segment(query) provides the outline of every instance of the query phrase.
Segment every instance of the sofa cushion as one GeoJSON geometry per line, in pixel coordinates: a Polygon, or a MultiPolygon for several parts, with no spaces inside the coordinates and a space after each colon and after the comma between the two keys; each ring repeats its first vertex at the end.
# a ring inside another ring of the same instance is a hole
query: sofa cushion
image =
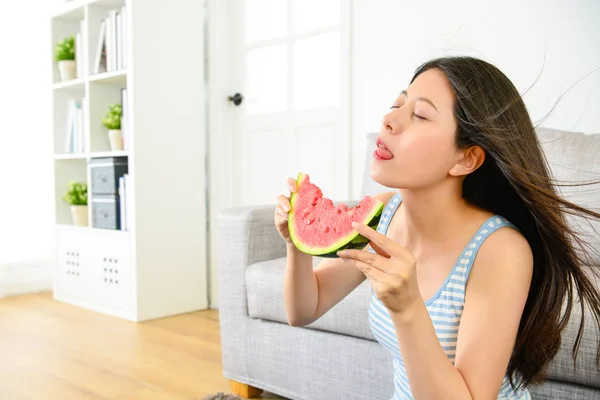
{"type": "MultiPolygon", "coordinates": [[[[572,312],[567,326],[562,334],[562,341],[560,349],[551,364],[548,373],[548,378],[560,381],[564,381],[584,384],[593,387],[600,388],[600,367],[596,362],[597,351],[600,339],[600,333],[596,327],[596,323],[587,305],[586,304],[585,320],[582,337],[579,350],[577,357],[576,370],[574,364],[574,360],[572,354],[573,347],[579,327],[581,318],[581,312],[580,305],[577,301],[573,306],[572,312]]],[[[589,273],[597,287],[600,286],[600,279],[589,273]]]]}
{"type": "Polygon", "coordinates": [[[529,389],[533,400],[561,400],[565,399],[572,400],[600,400],[600,390],[582,385],[579,385],[566,382],[549,380],[538,386],[535,386],[529,389]]]}
{"type": "MultiPolygon", "coordinates": [[[[568,184],[595,181],[600,181],[600,134],[585,134],[577,132],[568,132],[545,128],[537,128],[538,136],[552,174],[558,185],[557,190],[564,198],[578,205],[600,213],[600,184],[582,186],[560,186],[560,184],[568,184]]],[[[566,218],[570,226],[574,227],[582,239],[588,243],[595,251],[592,263],[596,265],[600,265],[600,222],[592,220],[587,220],[567,214],[566,218]]]]}
{"type": "MultiPolygon", "coordinates": [[[[573,309],[568,325],[564,332],[561,347],[557,355],[551,364],[548,372],[549,378],[558,381],[575,382],[595,387],[600,388],[600,370],[594,361],[598,344],[598,335],[592,315],[586,310],[584,330],[577,361],[577,369],[574,368],[571,352],[579,324],[581,315],[580,308],[576,305],[573,309]]],[[[247,267],[246,274],[248,313],[251,318],[263,319],[288,324],[283,299],[283,284],[286,258],[279,258],[257,263],[247,267]]],[[[318,320],[305,327],[315,329],[368,339],[374,340],[368,324],[368,306],[371,289],[369,284],[366,280],[349,295],[318,320]]],[[[321,259],[314,256],[313,268],[321,259]]],[[[599,280],[594,281],[600,285],[599,280]]]]}
{"type": "MultiPolygon", "coordinates": [[[[288,323],[284,305],[283,293],[284,277],[286,258],[279,258],[250,265],[246,270],[246,276],[248,311],[250,317],[257,318],[284,323],[288,323]]],[[[370,330],[368,319],[368,309],[371,292],[371,287],[368,281],[365,281],[318,320],[306,326],[306,328],[322,330],[371,340],[375,340],[370,330]]],[[[317,265],[323,258],[313,257],[313,268],[317,265]]]]}
{"type": "MultiPolygon", "coordinates": [[[[566,199],[580,206],[600,212],[600,185],[586,186],[560,186],[560,184],[567,184],[594,181],[600,181],[600,134],[588,134],[556,130],[547,128],[537,128],[537,134],[553,176],[557,183],[557,190],[566,199]]],[[[584,330],[577,361],[577,370],[573,365],[572,349],[581,319],[581,311],[577,302],[564,332],[560,350],[550,366],[549,377],[556,380],[581,383],[600,388],[600,367],[594,362],[600,334],[595,326],[594,320],[590,312],[586,309],[584,330]]],[[[600,221],[586,220],[566,214],[567,221],[594,250],[592,254],[591,267],[597,271],[600,267],[600,221]]],[[[598,287],[600,282],[591,272],[590,275],[598,287]]]]}
{"type": "MultiPolygon", "coordinates": [[[[600,182],[600,134],[586,134],[578,132],[570,132],[538,127],[537,134],[543,150],[555,179],[561,182],[571,183],[595,180],[600,182]]],[[[596,185],[592,187],[564,187],[558,188],[564,197],[584,207],[600,210],[600,186],[596,185]]]]}

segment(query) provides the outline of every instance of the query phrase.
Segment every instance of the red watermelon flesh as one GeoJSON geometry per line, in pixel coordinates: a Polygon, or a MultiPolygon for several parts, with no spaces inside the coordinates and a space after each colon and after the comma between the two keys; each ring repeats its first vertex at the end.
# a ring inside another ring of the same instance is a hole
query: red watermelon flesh
{"type": "Polygon", "coordinates": [[[375,228],[379,220],[384,203],[370,196],[363,197],[355,207],[348,207],[344,204],[335,205],[330,199],[324,198],[321,189],[311,182],[307,174],[300,173],[297,180],[297,189],[290,197],[291,209],[289,213],[288,225],[291,239],[297,248],[306,253],[320,256],[335,257],[337,251],[347,248],[364,248],[369,241],[358,233],[352,226],[352,222],[358,222],[375,228]]]}

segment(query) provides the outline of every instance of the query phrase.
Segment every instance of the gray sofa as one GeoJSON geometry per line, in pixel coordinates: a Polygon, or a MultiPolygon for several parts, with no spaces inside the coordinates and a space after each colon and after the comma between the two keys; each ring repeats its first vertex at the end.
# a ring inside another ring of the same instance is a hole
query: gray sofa
{"type": "MultiPolygon", "coordinates": [[[[219,214],[219,303],[222,351],[223,373],[226,378],[266,390],[291,399],[320,400],[351,399],[388,400],[393,392],[391,356],[374,340],[369,328],[367,316],[370,289],[366,281],[319,320],[306,327],[292,327],[287,322],[283,299],[283,283],[286,249],[273,224],[274,204],[257,207],[224,208],[219,214]]],[[[531,390],[534,399],[600,399],[600,373],[595,363],[595,351],[598,341],[598,334],[588,314],[576,371],[573,367],[571,351],[579,321],[579,309],[575,307],[575,313],[564,333],[562,346],[549,371],[549,381],[531,390]]],[[[600,178],[600,134],[567,133],[548,129],[537,129],[554,174],[558,179],[583,180],[600,178]]],[[[589,187],[562,193],[579,204],[598,210],[600,206],[600,191],[596,185],[594,193],[589,187]]],[[[385,189],[371,180],[366,167],[362,194],[372,194],[385,189]]],[[[367,161],[373,149],[375,134],[366,136],[367,161]]],[[[592,227],[582,225],[582,229],[593,234],[592,227]]],[[[321,260],[314,257],[315,265],[321,260]]]]}

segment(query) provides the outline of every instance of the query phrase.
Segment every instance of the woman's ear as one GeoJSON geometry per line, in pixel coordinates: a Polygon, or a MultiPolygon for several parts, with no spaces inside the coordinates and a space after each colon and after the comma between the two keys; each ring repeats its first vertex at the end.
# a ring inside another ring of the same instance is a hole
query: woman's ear
{"type": "Polygon", "coordinates": [[[471,173],[477,169],[483,164],[486,155],[484,150],[479,146],[473,146],[461,151],[460,157],[456,164],[450,169],[449,174],[453,176],[462,176],[467,175],[471,173]]]}

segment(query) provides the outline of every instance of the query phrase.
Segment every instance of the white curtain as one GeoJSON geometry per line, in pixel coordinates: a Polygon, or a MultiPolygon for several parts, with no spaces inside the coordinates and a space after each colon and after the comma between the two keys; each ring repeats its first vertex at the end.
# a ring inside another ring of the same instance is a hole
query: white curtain
{"type": "Polygon", "coordinates": [[[0,29],[0,266],[41,259],[48,259],[52,256],[53,208],[53,183],[51,83],[52,49],[50,38],[50,11],[56,2],[40,0],[8,2],[3,5],[2,20],[0,29]]]}

